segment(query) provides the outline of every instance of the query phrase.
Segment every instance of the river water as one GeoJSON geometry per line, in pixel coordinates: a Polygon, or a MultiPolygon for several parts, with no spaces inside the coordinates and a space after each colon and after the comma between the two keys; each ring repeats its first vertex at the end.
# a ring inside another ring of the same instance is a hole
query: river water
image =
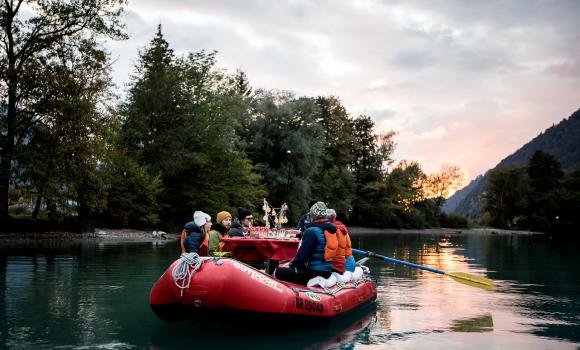
{"type": "Polygon", "coordinates": [[[233,327],[193,322],[169,324],[157,319],[148,306],[148,292],[154,282],[178,255],[178,243],[106,243],[100,242],[35,244],[28,247],[0,247],[0,349],[244,349],[383,349],[580,349],[580,245],[576,242],[563,242],[545,235],[490,235],[418,234],[365,235],[353,236],[353,246],[445,271],[460,271],[484,275],[497,281],[494,290],[488,291],[461,284],[447,277],[378,260],[367,263],[379,285],[376,305],[348,316],[322,329],[308,330],[266,330],[259,324],[242,324],[233,327]]]}

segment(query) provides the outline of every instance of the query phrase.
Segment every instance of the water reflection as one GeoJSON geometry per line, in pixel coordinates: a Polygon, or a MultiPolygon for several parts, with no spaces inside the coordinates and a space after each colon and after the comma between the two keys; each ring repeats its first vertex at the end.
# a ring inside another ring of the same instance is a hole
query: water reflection
{"type": "Polygon", "coordinates": [[[493,331],[493,319],[491,314],[483,314],[485,315],[478,316],[457,320],[452,321],[451,325],[449,329],[454,332],[488,332],[493,331]]]}
{"type": "Polygon", "coordinates": [[[237,326],[225,325],[206,324],[194,321],[178,324],[161,324],[155,329],[150,341],[149,348],[161,350],[183,348],[192,348],[195,343],[195,348],[205,348],[224,349],[229,348],[252,349],[332,349],[348,344],[352,344],[360,342],[368,343],[370,331],[374,324],[376,317],[376,306],[370,306],[333,322],[327,327],[312,329],[294,330],[272,329],[267,325],[245,325],[241,324],[237,326]]]}
{"type": "Polygon", "coordinates": [[[378,282],[377,306],[348,316],[326,328],[300,331],[264,330],[264,325],[255,324],[232,327],[196,323],[168,324],[157,319],[149,309],[148,296],[152,284],[178,255],[178,248],[175,242],[162,245],[142,244],[69,244],[30,248],[0,248],[0,348],[15,349],[81,349],[85,348],[132,349],[136,348],[165,349],[201,347],[224,348],[271,348],[280,349],[355,348],[359,349],[392,347],[397,349],[434,348],[458,349],[469,348],[502,349],[506,348],[553,349],[574,349],[580,345],[580,252],[577,245],[561,244],[545,238],[531,236],[407,235],[373,235],[353,237],[354,245],[380,254],[446,271],[462,271],[491,277],[497,282],[492,292],[458,283],[447,277],[420,270],[371,259],[368,264],[378,282]]]}

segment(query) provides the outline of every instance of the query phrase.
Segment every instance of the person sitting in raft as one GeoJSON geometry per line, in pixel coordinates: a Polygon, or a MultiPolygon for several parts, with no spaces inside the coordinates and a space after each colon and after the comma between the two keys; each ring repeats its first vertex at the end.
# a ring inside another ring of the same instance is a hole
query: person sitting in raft
{"type": "Polygon", "coordinates": [[[249,235],[249,231],[253,224],[254,219],[251,211],[243,207],[239,207],[237,212],[238,218],[233,222],[230,230],[228,234],[231,237],[243,237],[249,235]]]}
{"type": "Polygon", "coordinates": [[[336,227],[330,223],[326,216],[326,205],[322,202],[317,202],[311,208],[309,213],[312,220],[311,224],[304,232],[296,255],[290,263],[289,267],[279,267],[274,274],[276,278],[293,283],[302,285],[306,285],[309,280],[317,276],[328,278],[333,271],[333,260],[338,244],[336,236],[336,227]]]}
{"type": "Polygon", "coordinates": [[[341,221],[336,220],[337,214],[334,209],[327,209],[327,218],[337,229],[336,233],[338,241],[338,245],[337,252],[333,261],[333,269],[343,274],[345,270],[353,272],[356,266],[356,261],[352,253],[352,243],[346,227],[341,221]]]}
{"type": "Polygon", "coordinates": [[[232,217],[230,213],[226,211],[222,211],[217,214],[216,218],[216,222],[211,227],[211,229],[208,234],[209,236],[209,251],[210,255],[217,256],[224,256],[229,255],[227,247],[225,243],[220,239],[229,237],[228,232],[232,225],[232,217]]]}
{"type": "Polygon", "coordinates": [[[207,214],[201,211],[195,211],[193,217],[193,221],[186,223],[181,233],[181,241],[182,253],[196,253],[202,256],[208,256],[209,251],[208,246],[208,232],[211,226],[211,217],[207,214]]]}
{"type": "Polygon", "coordinates": [[[316,200],[310,200],[306,211],[300,218],[297,224],[297,228],[300,232],[300,236],[303,233],[310,224],[311,223],[311,219],[309,213],[310,208],[318,201],[316,200]]]}

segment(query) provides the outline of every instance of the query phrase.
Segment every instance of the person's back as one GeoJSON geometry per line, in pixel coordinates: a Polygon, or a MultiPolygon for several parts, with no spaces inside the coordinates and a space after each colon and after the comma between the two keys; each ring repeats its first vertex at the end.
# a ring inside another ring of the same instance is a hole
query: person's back
{"type": "Polygon", "coordinates": [[[333,258],[335,254],[335,248],[329,247],[328,240],[331,239],[336,240],[336,227],[327,220],[325,219],[319,219],[312,222],[304,232],[301,245],[312,245],[311,249],[303,251],[300,257],[298,252],[296,258],[300,261],[304,261],[304,267],[309,270],[324,272],[332,272],[333,268],[333,258]]]}
{"type": "Polygon", "coordinates": [[[241,224],[240,224],[239,220],[235,219],[232,223],[232,225],[228,233],[229,236],[232,237],[243,237],[244,235],[244,231],[241,224]]]}
{"type": "Polygon", "coordinates": [[[182,252],[191,253],[197,253],[201,255],[207,255],[206,249],[208,248],[203,246],[203,242],[205,238],[205,235],[197,225],[193,221],[185,224],[183,229],[185,236],[182,242],[182,252]]]}
{"type": "Polygon", "coordinates": [[[275,277],[281,280],[287,281],[298,284],[305,285],[312,278],[319,276],[327,278],[331,275],[332,271],[333,258],[336,250],[337,244],[335,232],[336,228],[325,218],[326,214],[326,205],[322,202],[318,202],[310,209],[310,214],[314,221],[304,232],[296,255],[290,263],[289,267],[281,267],[276,270],[275,277]]]}
{"type": "Polygon", "coordinates": [[[298,223],[297,224],[297,228],[300,232],[301,235],[304,231],[305,231],[307,227],[309,227],[312,221],[310,215],[310,208],[318,201],[314,200],[311,200],[307,209],[304,213],[299,219],[298,223]]]}
{"type": "Polygon", "coordinates": [[[207,231],[211,223],[211,218],[206,214],[200,211],[196,211],[194,214],[194,220],[185,224],[182,233],[181,243],[182,253],[196,253],[202,256],[207,256],[209,252],[208,249],[208,242],[207,231]]]}

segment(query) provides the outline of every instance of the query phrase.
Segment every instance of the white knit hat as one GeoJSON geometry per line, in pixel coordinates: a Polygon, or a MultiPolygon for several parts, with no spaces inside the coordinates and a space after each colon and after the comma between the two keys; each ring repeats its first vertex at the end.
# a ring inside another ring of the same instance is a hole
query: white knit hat
{"type": "Polygon", "coordinates": [[[211,222],[211,217],[207,214],[201,211],[195,211],[193,217],[194,222],[197,226],[201,227],[207,223],[208,222],[212,223],[211,222]]]}

